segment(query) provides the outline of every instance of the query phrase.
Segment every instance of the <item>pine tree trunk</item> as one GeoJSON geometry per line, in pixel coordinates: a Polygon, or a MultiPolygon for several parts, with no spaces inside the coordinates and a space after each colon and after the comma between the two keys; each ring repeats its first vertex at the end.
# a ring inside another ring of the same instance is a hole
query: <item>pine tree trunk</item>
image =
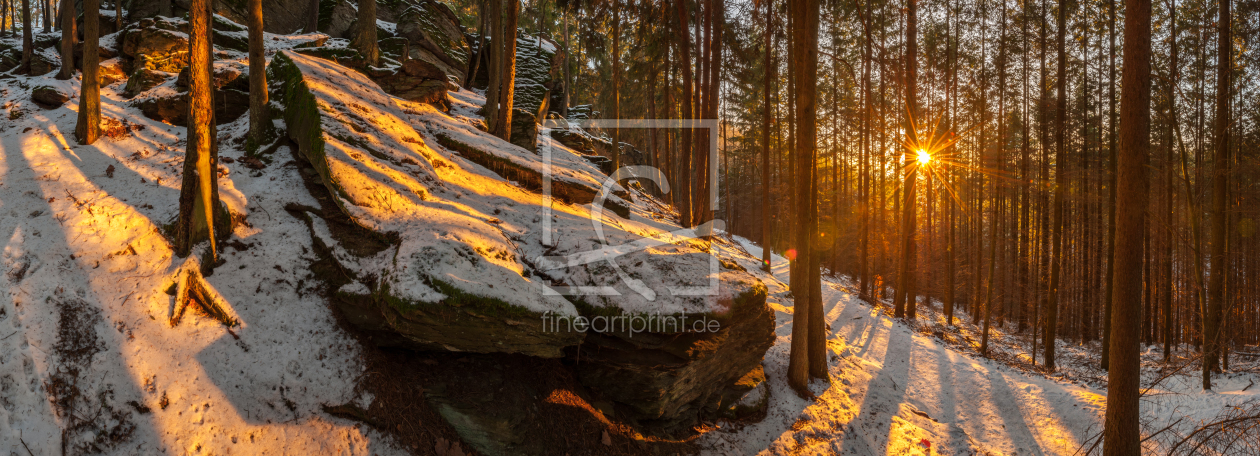
{"type": "MultiPolygon", "coordinates": [[[[1050,281],[1045,306],[1046,310],[1045,333],[1044,337],[1045,345],[1044,365],[1050,372],[1055,370],[1056,335],[1058,320],[1060,273],[1063,249],[1064,203],[1063,198],[1066,191],[1066,170],[1059,168],[1055,174],[1056,185],[1053,204],[1052,246],[1050,261],[1050,281]]],[[[1057,41],[1058,54],[1056,123],[1056,163],[1066,163],[1066,116],[1067,112],[1066,91],[1066,80],[1067,76],[1066,65],[1066,1],[1059,2],[1057,41]]]]}
{"type": "Polygon", "coordinates": [[[31,72],[31,63],[33,56],[33,35],[32,37],[33,24],[31,16],[30,0],[22,0],[22,17],[23,21],[22,40],[22,50],[20,64],[17,73],[27,75],[31,72]]]}
{"type": "Polygon", "coordinates": [[[764,86],[763,90],[762,143],[762,228],[762,269],[767,272],[771,271],[772,238],[771,233],[772,226],[771,219],[772,208],[771,195],[770,148],[770,128],[772,111],[771,98],[772,82],[777,76],[777,64],[772,60],[773,0],[765,0],[766,10],[764,38],[764,68],[763,76],[764,86]]]}
{"type": "Polygon", "coordinates": [[[1228,236],[1227,195],[1229,187],[1229,168],[1230,80],[1232,43],[1231,34],[1230,0],[1220,0],[1218,8],[1218,66],[1215,138],[1215,149],[1213,185],[1212,229],[1210,242],[1212,250],[1209,262],[1211,269],[1208,287],[1208,302],[1204,319],[1203,386],[1205,390],[1211,390],[1211,373],[1220,371],[1219,359],[1221,355],[1222,319],[1227,297],[1225,291],[1226,276],[1229,270],[1226,252],[1228,236]]]}
{"type": "MultiPolygon", "coordinates": [[[[686,4],[684,0],[674,0],[678,22],[676,30],[676,36],[679,49],[678,61],[682,71],[681,118],[685,126],[693,117],[693,79],[691,66],[690,43],[686,4]]],[[[691,191],[694,182],[693,169],[692,138],[693,134],[691,128],[683,128],[677,153],[680,161],[680,171],[677,176],[687,181],[679,182],[672,186],[680,191],[678,197],[682,204],[677,209],[681,218],[680,222],[683,227],[693,227],[692,210],[693,195],[691,191]]]]}
{"type": "Polygon", "coordinates": [[[616,126],[613,130],[613,143],[612,160],[614,172],[621,168],[621,150],[620,121],[621,117],[620,96],[621,63],[620,59],[621,27],[621,20],[620,16],[621,8],[617,0],[613,0],[612,7],[613,12],[611,61],[612,69],[612,100],[613,108],[612,118],[616,126]]]}
{"type": "Polygon", "coordinates": [[[515,0],[506,0],[503,21],[502,42],[503,48],[501,66],[502,70],[500,95],[498,131],[496,135],[506,141],[511,141],[511,126],[513,115],[515,79],[516,69],[516,38],[519,19],[520,2],[515,0]]]}
{"type": "Polygon", "coordinates": [[[175,251],[178,256],[188,256],[195,244],[204,240],[210,240],[210,261],[202,263],[209,265],[217,262],[217,241],[215,237],[216,219],[220,214],[217,187],[217,144],[213,105],[211,23],[212,11],[211,0],[192,0],[189,16],[190,31],[189,36],[189,111],[187,147],[184,161],[179,202],[179,215],[176,227],[175,251]]]}
{"type": "Polygon", "coordinates": [[[501,111],[497,108],[501,102],[504,48],[503,47],[503,9],[505,1],[514,1],[512,0],[487,0],[489,4],[490,29],[491,41],[488,51],[487,71],[488,75],[488,85],[486,93],[486,103],[484,107],[487,131],[493,135],[498,136],[501,111]]]}
{"type": "Polygon", "coordinates": [[[1151,0],[1125,0],[1125,14],[1124,43],[1117,182],[1117,222],[1127,228],[1116,240],[1113,314],[1110,364],[1104,432],[1104,456],[1136,456],[1141,454],[1141,433],[1139,427],[1140,348],[1139,337],[1141,314],[1143,236],[1145,229],[1149,197],[1147,190],[1147,168],[1150,144],[1151,0]]]}
{"type": "MultiPolygon", "coordinates": [[[[74,61],[74,48],[77,41],[74,0],[61,0],[61,7],[59,12],[61,27],[61,60],[62,64],[57,79],[64,80],[68,80],[72,78],[75,72],[74,61]]],[[[0,23],[3,23],[3,17],[0,17],[0,23]]]]}
{"type": "Polygon", "coordinates": [[[262,0],[249,0],[249,22],[248,26],[249,44],[248,54],[249,74],[249,128],[247,144],[247,151],[254,152],[261,146],[270,127],[271,122],[267,113],[269,100],[265,73],[266,61],[264,53],[264,43],[262,0]]]}
{"type": "Polygon", "coordinates": [[[356,20],[356,33],[354,39],[354,47],[364,58],[368,65],[375,66],[379,65],[379,52],[376,21],[376,0],[361,0],[358,4],[358,8],[356,20]]]}
{"type": "Polygon", "coordinates": [[[98,75],[99,65],[99,52],[98,48],[99,34],[99,0],[84,0],[84,22],[83,69],[81,85],[79,110],[75,133],[80,144],[93,144],[100,136],[100,88],[98,75]]]}
{"type": "Polygon", "coordinates": [[[320,0],[308,0],[309,10],[306,18],[307,20],[304,32],[309,33],[314,33],[318,32],[318,28],[320,12],[320,0]]]}
{"type": "MultiPolygon", "coordinates": [[[[796,194],[797,218],[801,228],[795,231],[797,255],[794,267],[802,266],[808,270],[813,264],[812,242],[816,228],[816,201],[811,193],[816,193],[814,185],[816,130],[817,62],[819,18],[819,4],[817,0],[801,0],[789,3],[793,18],[792,63],[796,80],[796,116],[798,128],[796,135],[796,146],[793,150],[796,171],[806,178],[796,180],[796,194]]],[[[826,374],[825,349],[821,357],[812,354],[814,332],[823,326],[820,300],[811,295],[818,293],[811,285],[819,280],[815,270],[809,270],[808,275],[803,274],[792,289],[796,310],[794,316],[788,373],[789,386],[805,397],[813,396],[808,389],[808,377],[826,374]],[[823,361],[821,366],[816,364],[819,358],[823,361]],[[813,303],[820,303],[815,310],[813,303]]],[[[819,331],[821,336],[825,337],[825,331],[819,331]]]]}

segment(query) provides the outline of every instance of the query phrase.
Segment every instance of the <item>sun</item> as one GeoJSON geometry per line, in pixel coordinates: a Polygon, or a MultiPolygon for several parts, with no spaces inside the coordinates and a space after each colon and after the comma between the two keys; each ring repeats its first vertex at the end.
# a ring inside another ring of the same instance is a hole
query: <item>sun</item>
{"type": "Polygon", "coordinates": [[[917,159],[920,164],[925,165],[929,164],[932,158],[930,153],[924,149],[919,149],[917,153],[917,159]]]}

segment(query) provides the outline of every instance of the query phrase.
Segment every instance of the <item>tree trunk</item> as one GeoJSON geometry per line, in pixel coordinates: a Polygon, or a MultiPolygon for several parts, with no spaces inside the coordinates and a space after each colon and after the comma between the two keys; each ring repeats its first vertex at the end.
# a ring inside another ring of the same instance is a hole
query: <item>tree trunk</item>
{"type": "Polygon", "coordinates": [[[361,0],[358,4],[356,23],[357,30],[354,39],[354,46],[364,58],[368,65],[375,66],[379,65],[379,52],[376,21],[376,0],[361,0]]]}
{"type": "Polygon", "coordinates": [[[520,6],[520,2],[516,0],[506,0],[501,36],[504,38],[500,42],[503,47],[501,57],[501,81],[498,130],[495,135],[506,141],[511,141],[511,126],[513,114],[514,90],[516,67],[516,38],[520,6]]]}
{"type": "Polygon", "coordinates": [[[773,0],[765,0],[766,10],[764,38],[764,67],[763,78],[764,86],[763,90],[762,143],[762,213],[763,221],[762,242],[762,269],[767,272],[771,271],[772,256],[771,215],[772,209],[771,194],[770,151],[770,129],[772,110],[771,100],[772,82],[777,76],[777,65],[772,59],[773,11],[773,0]]]}
{"type": "Polygon", "coordinates": [[[30,0],[22,0],[22,13],[23,19],[22,42],[22,51],[20,63],[18,71],[19,74],[29,75],[31,71],[31,63],[33,56],[33,38],[32,34],[33,26],[30,7],[30,0]]]}
{"type": "MultiPolygon", "coordinates": [[[[61,26],[61,60],[62,64],[57,79],[63,80],[67,80],[73,77],[75,69],[74,66],[74,48],[77,41],[74,0],[61,0],[61,5],[59,13],[61,26]]],[[[4,21],[0,16],[0,24],[4,21]]]]}
{"type": "Polygon", "coordinates": [[[101,135],[100,125],[100,88],[98,75],[99,65],[99,52],[98,48],[99,34],[99,0],[84,0],[84,22],[83,71],[81,84],[80,101],[75,134],[81,145],[93,144],[101,135]]]}
{"type": "Polygon", "coordinates": [[[266,62],[264,51],[264,40],[262,4],[262,0],[249,0],[248,48],[249,80],[249,129],[247,143],[247,150],[253,153],[261,146],[271,126],[271,122],[267,112],[269,102],[265,72],[266,62]]]}
{"type": "Polygon", "coordinates": [[[794,73],[796,79],[796,116],[798,128],[795,137],[797,146],[793,149],[797,172],[806,178],[796,179],[796,201],[798,222],[801,226],[796,232],[797,257],[794,265],[812,269],[796,283],[792,290],[795,306],[788,374],[789,385],[801,395],[806,397],[813,396],[808,389],[809,376],[826,375],[825,350],[819,357],[812,354],[814,332],[823,327],[821,305],[816,310],[812,304],[819,301],[810,295],[818,293],[811,285],[816,282],[817,269],[809,268],[812,260],[812,242],[816,231],[816,201],[811,195],[814,191],[813,178],[815,169],[817,68],[819,17],[819,4],[817,0],[800,0],[789,3],[793,17],[792,65],[796,67],[794,73]],[[820,357],[824,361],[821,366],[815,365],[820,357]]]}
{"type": "MultiPolygon", "coordinates": [[[[309,0],[308,5],[307,23],[306,23],[304,32],[308,33],[313,33],[318,32],[318,29],[320,10],[319,0],[309,0]]],[[[168,1],[170,0],[163,0],[168,1]]]]}
{"type": "Polygon", "coordinates": [[[204,240],[210,240],[210,260],[202,263],[212,265],[217,262],[217,241],[215,237],[215,228],[219,205],[217,186],[217,144],[213,105],[211,23],[212,11],[211,0],[192,0],[189,16],[190,31],[189,36],[189,112],[187,145],[183,168],[179,205],[179,215],[176,227],[175,251],[178,256],[188,256],[195,244],[204,240]]]}
{"type": "Polygon", "coordinates": [[[1208,303],[1204,317],[1203,386],[1205,390],[1211,390],[1211,373],[1220,371],[1222,313],[1226,306],[1225,280],[1229,270],[1226,254],[1226,246],[1228,237],[1227,194],[1229,186],[1229,172],[1230,80],[1232,43],[1231,34],[1230,0],[1220,0],[1218,10],[1218,69],[1215,138],[1216,148],[1214,162],[1211,246],[1212,250],[1209,262],[1211,269],[1208,287],[1208,303]]]}
{"type": "MultiPolygon", "coordinates": [[[[676,36],[679,49],[678,61],[682,71],[682,80],[683,84],[681,98],[682,104],[680,117],[685,127],[693,117],[693,79],[691,66],[690,43],[686,4],[684,0],[674,0],[678,21],[676,36]]],[[[689,128],[683,128],[678,155],[680,162],[679,178],[687,180],[672,186],[681,191],[678,197],[682,204],[677,209],[681,218],[680,222],[683,227],[693,227],[692,210],[693,166],[692,141],[693,131],[689,128]]]]}
{"type": "MultiPolygon", "coordinates": [[[[1050,281],[1045,306],[1046,310],[1045,331],[1045,353],[1044,357],[1045,367],[1052,372],[1055,368],[1056,328],[1058,321],[1058,304],[1060,273],[1063,249],[1064,202],[1063,198],[1066,191],[1066,171],[1060,167],[1056,169],[1054,203],[1053,201],[1052,250],[1050,260],[1050,281]]],[[[1055,162],[1061,164],[1066,163],[1066,116],[1067,112],[1066,91],[1066,80],[1067,76],[1066,65],[1066,1],[1060,0],[1058,15],[1057,47],[1058,51],[1056,126],[1056,155],[1055,162]]]]}
{"type": "Polygon", "coordinates": [[[613,109],[612,118],[615,125],[612,136],[613,141],[612,162],[614,171],[621,169],[621,150],[620,123],[621,115],[620,106],[621,52],[620,48],[621,38],[621,8],[617,0],[613,0],[611,8],[613,12],[611,62],[612,70],[612,99],[613,109]]]}
{"type": "Polygon", "coordinates": [[[1104,456],[1135,456],[1141,454],[1141,433],[1139,427],[1140,341],[1143,239],[1149,196],[1147,192],[1150,122],[1151,0],[1126,0],[1123,61],[1118,163],[1117,222],[1127,230],[1116,238],[1113,315],[1110,363],[1104,433],[1104,456]]]}
{"type": "Polygon", "coordinates": [[[514,0],[486,0],[489,5],[489,17],[491,41],[488,51],[487,71],[488,75],[488,85],[486,93],[486,103],[484,107],[486,126],[489,133],[498,137],[500,117],[501,112],[498,107],[501,101],[503,66],[503,12],[504,2],[514,0]]]}

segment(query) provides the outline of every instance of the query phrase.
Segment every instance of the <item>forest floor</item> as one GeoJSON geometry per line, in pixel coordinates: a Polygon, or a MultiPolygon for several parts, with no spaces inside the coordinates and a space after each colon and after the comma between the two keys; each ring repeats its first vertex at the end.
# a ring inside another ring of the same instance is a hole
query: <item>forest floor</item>
{"type": "MultiPolygon", "coordinates": [[[[774,254],[771,275],[760,271],[761,248],[741,238],[746,255],[736,255],[742,266],[758,273],[770,289],[768,301],[777,313],[777,342],[767,353],[764,363],[772,394],[766,419],[753,423],[724,423],[699,439],[705,453],[740,455],[765,454],[995,454],[1068,455],[1089,453],[1099,434],[1106,403],[1105,374],[1097,365],[1099,343],[1080,345],[1059,340],[1060,369],[1052,376],[1031,365],[1027,353],[1030,340],[998,327],[992,328],[989,357],[979,356],[980,331],[960,309],[954,326],[947,326],[939,305],[920,307],[917,321],[910,323],[892,317],[891,305],[885,301],[873,306],[857,297],[853,283],[846,279],[824,278],[823,300],[828,329],[830,383],[815,379],[810,388],[819,399],[807,402],[786,386],[793,306],[787,287],[788,260],[774,254]]],[[[1198,427],[1260,403],[1260,364],[1235,362],[1230,372],[1216,376],[1215,392],[1204,392],[1187,346],[1165,369],[1157,347],[1151,346],[1143,354],[1143,433],[1157,435],[1143,444],[1149,452],[1162,452],[1198,427]]]]}

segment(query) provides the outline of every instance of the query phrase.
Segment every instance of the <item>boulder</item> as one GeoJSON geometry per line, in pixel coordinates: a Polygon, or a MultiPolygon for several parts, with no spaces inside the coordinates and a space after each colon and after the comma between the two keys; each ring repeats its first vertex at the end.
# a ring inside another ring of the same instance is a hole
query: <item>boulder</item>
{"type": "Polygon", "coordinates": [[[128,97],[134,97],[155,87],[167,81],[173,74],[166,72],[140,67],[129,77],[123,93],[128,97]]]}
{"type": "MultiPolygon", "coordinates": [[[[422,60],[408,58],[400,64],[388,66],[368,68],[360,54],[351,48],[327,46],[323,47],[295,49],[297,53],[322,58],[359,71],[375,82],[387,93],[411,101],[434,104],[445,109],[449,108],[446,95],[449,88],[445,74],[433,64],[422,60]]],[[[408,47],[396,40],[404,40],[403,37],[384,40],[390,43],[393,50],[397,51],[408,47]]]]}
{"type": "Polygon", "coordinates": [[[101,61],[98,71],[99,83],[100,87],[104,87],[120,81],[126,80],[127,76],[123,70],[122,62],[117,58],[112,58],[101,61]]]}
{"type": "Polygon", "coordinates": [[[32,89],[31,99],[36,103],[42,107],[51,109],[59,107],[69,101],[71,97],[70,93],[62,87],[38,86],[32,89]]]}
{"type": "Polygon", "coordinates": [[[457,17],[446,4],[430,0],[421,0],[402,11],[398,16],[397,32],[399,36],[407,38],[411,44],[413,58],[425,60],[443,69],[446,74],[462,82],[468,70],[470,51],[457,17]]]}
{"type": "MultiPolygon", "coordinates": [[[[131,101],[147,117],[173,125],[186,125],[188,112],[188,94],[177,92],[168,88],[161,88],[152,92],[147,93],[131,101]]],[[[216,126],[231,122],[248,112],[249,106],[248,93],[230,89],[214,90],[214,109],[216,126]]]]}
{"type": "MultiPolygon", "coordinates": [[[[264,21],[264,31],[277,34],[293,34],[304,26],[310,10],[309,0],[267,0],[262,3],[264,21]]],[[[213,11],[227,19],[240,24],[246,24],[248,17],[247,2],[236,0],[213,0],[213,11]]],[[[131,20],[158,17],[161,0],[134,0],[125,3],[129,8],[123,12],[131,20]]],[[[173,16],[185,16],[190,6],[190,0],[170,0],[173,16]]]]}
{"type": "Polygon", "coordinates": [[[143,19],[133,26],[123,31],[123,36],[120,51],[123,56],[138,60],[133,66],[177,74],[183,66],[188,66],[188,35],[180,29],[187,26],[186,22],[164,18],[143,19]]]}
{"type": "MultiPolygon", "coordinates": [[[[731,413],[741,397],[765,379],[760,367],[763,354],[774,342],[774,313],[765,304],[765,288],[758,284],[735,298],[730,312],[726,315],[687,315],[688,319],[679,321],[679,314],[661,326],[669,331],[631,333],[627,331],[588,332],[581,346],[568,349],[571,357],[582,360],[576,366],[579,382],[616,403],[618,415],[641,425],[667,434],[687,429],[703,416],[721,411],[731,413]]],[[[594,308],[583,312],[594,314],[594,308]]]]}
{"type": "Polygon", "coordinates": [[[423,137],[415,131],[397,102],[367,77],[324,60],[284,50],[276,55],[268,68],[269,78],[279,90],[274,99],[283,104],[288,135],[296,144],[301,157],[313,171],[304,175],[315,182],[313,194],[323,194],[332,208],[355,226],[380,238],[395,238],[394,271],[384,272],[379,279],[354,281],[338,288],[334,302],[352,323],[382,337],[375,339],[382,345],[398,345],[424,350],[522,354],[551,358],[563,357],[563,348],[579,343],[583,334],[573,331],[548,331],[539,323],[546,312],[572,313],[572,306],[559,297],[538,295],[532,277],[515,271],[520,268],[516,254],[510,254],[511,242],[493,225],[460,220],[468,216],[451,212],[411,209],[412,199],[427,200],[441,185],[434,169],[451,165],[434,154],[423,137]],[[469,238],[440,236],[417,217],[450,217],[469,238]],[[389,228],[408,219],[420,223],[413,228],[389,228]],[[410,174],[380,173],[404,165],[410,174]],[[476,249],[467,245],[462,239],[479,239],[476,249]],[[489,261],[481,258],[490,252],[502,252],[489,261]],[[447,269],[461,271],[460,276],[451,276],[447,269]]]}
{"type": "MultiPolygon", "coordinates": [[[[535,119],[543,119],[550,109],[553,89],[560,87],[561,73],[564,56],[557,44],[545,38],[524,36],[517,39],[516,74],[514,89],[513,109],[521,109],[533,113],[535,119]]],[[[488,84],[488,55],[478,53],[482,60],[473,79],[474,87],[485,88],[488,84]]],[[[492,39],[486,38],[486,48],[490,47],[492,39]]]]}
{"type": "Polygon", "coordinates": [[[326,33],[330,36],[336,38],[348,38],[347,33],[351,26],[355,21],[357,17],[357,11],[354,5],[345,0],[320,0],[319,21],[319,31],[326,33]]]}
{"type": "Polygon", "coordinates": [[[539,126],[534,116],[530,112],[519,109],[514,109],[511,121],[511,143],[519,146],[527,150],[537,153],[537,144],[538,140],[539,126]]]}

